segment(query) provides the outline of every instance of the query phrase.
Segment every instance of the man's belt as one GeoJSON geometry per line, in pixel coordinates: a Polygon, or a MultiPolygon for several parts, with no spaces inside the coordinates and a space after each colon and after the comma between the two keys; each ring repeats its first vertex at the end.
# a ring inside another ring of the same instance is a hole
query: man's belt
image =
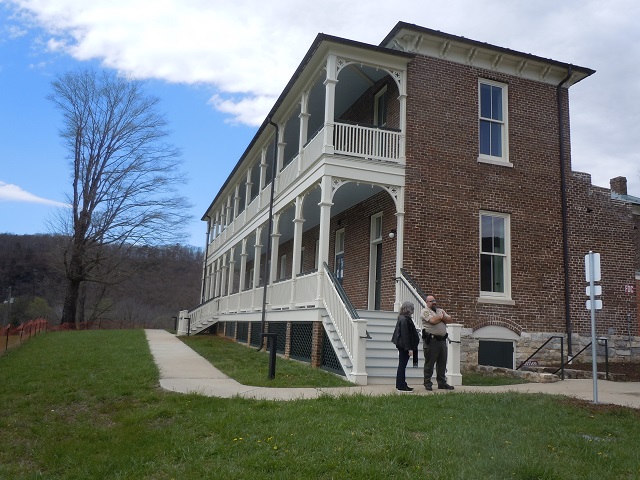
{"type": "Polygon", "coordinates": [[[438,341],[443,341],[447,339],[448,337],[448,333],[447,333],[443,336],[434,335],[430,333],[429,333],[425,331],[427,330],[423,329],[422,333],[422,337],[428,344],[431,339],[434,339],[438,341]]]}

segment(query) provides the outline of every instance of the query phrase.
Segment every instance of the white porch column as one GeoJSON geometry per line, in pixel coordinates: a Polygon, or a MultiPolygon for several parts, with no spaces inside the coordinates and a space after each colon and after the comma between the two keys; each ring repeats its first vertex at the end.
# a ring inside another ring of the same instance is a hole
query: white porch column
{"type": "Polygon", "coordinates": [[[228,294],[227,291],[228,282],[227,281],[227,271],[228,273],[227,257],[228,253],[224,253],[222,257],[221,274],[221,296],[225,296],[228,294]]]}
{"type": "Polygon", "coordinates": [[[211,275],[211,265],[205,264],[204,271],[203,276],[204,274],[203,283],[201,303],[206,302],[210,297],[211,275]]]}
{"type": "MultiPolygon", "coordinates": [[[[233,200],[233,218],[236,219],[238,215],[239,210],[240,198],[240,184],[237,184],[235,188],[233,200]]],[[[234,223],[234,228],[233,232],[237,231],[238,227],[237,222],[234,223]]]]}
{"type": "Polygon", "coordinates": [[[209,300],[213,298],[215,294],[215,263],[213,263],[209,265],[208,273],[209,277],[209,281],[207,295],[207,300],[209,300]]]}
{"type": "Polygon", "coordinates": [[[260,176],[258,192],[258,200],[260,210],[264,206],[262,203],[262,191],[266,185],[268,180],[266,177],[267,173],[267,168],[268,166],[266,157],[267,153],[266,147],[261,150],[260,169],[260,176]]]}
{"type": "Polygon", "coordinates": [[[324,299],[323,287],[324,263],[328,263],[329,243],[330,226],[332,199],[332,177],[327,175],[322,177],[321,184],[321,200],[319,204],[320,212],[318,266],[318,278],[317,295],[316,302],[319,307],[324,299]]]}
{"type": "Polygon", "coordinates": [[[248,219],[246,218],[247,210],[248,207],[250,202],[251,190],[252,183],[251,180],[251,168],[247,171],[246,175],[245,192],[245,203],[243,211],[244,217],[244,219],[245,223],[248,219]]]}
{"type": "Polygon", "coordinates": [[[304,218],[302,217],[303,197],[297,196],[295,202],[294,230],[293,247],[292,270],[292,279],[295,279],[297,275],[301,273],[302,267],[301,263],[302,245],[302,238],[304,222],[304,218]]]}
{"type": "Polygon", "coordinates": [[[279,174],[283,167],[284,160],[284,156],[286,144],[283,139],[284,139],[285,131],[286,124],[278,126],[279,138],[275,139],[277,142],[277,151],[276,166],[276,170],[274,178],[278,178],[279,174]]]}
{"type": "Polygon", "coordinates": [[[401,87],[402,91],[399,96],[399,107],[400,111],[399,113],[400,138],[400,144],[399,146],[400,150],[399,154],[400,156],[399,160],[401,164],[406,164],[406,103],[407,99],[406,90],[406,72],[403,72],[401,87]]]}
{"type": "Polygon", "coordinates": [[[257,298],[258,290],[261,268],[261,252],[262,248],[261,239],[261,235],[262,227],[257,227],[255,234],[256,242],[254,248],[254,263],[253,280],[253,284],[252,307],[255,309],[262,306],[262,297],[257,298]]]}
{"type": "MultiPolygon", "coordinates": [[[[405,187],[401,187],[397,189],[396,208],[396,268],[395,277],[397,278],[401,276],[401,269],[403,268],[404,250],[404,199],[405,187]]],[[[395,286],[395,294],[394,311],[399,312],[401,304],[400,299],[400,284],[396,279],[395,286]]]]}
{"type": "MultiPolygon", "coordinates": [[[[221,212],[222,211],[218,210],[215,215],[215,237],[217,240],[220,235],[221,231],[221,222],[222,224],[221,212]]],[[[218,240],[218,246],[220,242],[218,240]]]]}
{"type": "Polygon", "coordinates": [[[327,57],[326,68],[326,78],[324,83],[325,87],[325,116],[324,129],[323,152],[329,154],[334,154],[334,142],[333,138],[334,132],[335,110],[335,90],[337,82],[337,58],[334,54],[327,57]]]}
{"type": "MultiPolygon", "coordinates": [[[[230,227],[234,217],[233,216],[233,197],[231,194],[227,199],[227,203],[226,207],[227,213],[227,227],[230,227]]],[[[234,232],[227,232],[227,236],[224,238],[229,238],[229,236],[234,232]]]]}
{"type": "Polygon", "coordinates": [[[304,146],[307,142],[308,130],[308,124],[310,115],[308,112],[308,106],[309,92],[304,92],[301,97],[300,106],[301,104],[301,112],[299,116],[300,120],[299,141],[299,146],[297,170],[298,174],[302,171],[304,155],[304,146]]]}
{"type": "Polygon", "coordinates": [[[302,247],[302,237],[304,221],[302,217],[303,197],[299,196],[295,199],[294,229],[293,248],[291,284],[291,298],[290,300],[291,308],[295,308],[296,298],[296,283],[298,274],[301,273],[302,267],[301,263],[302,247]]]}
{"type": "Polygon", "coordinates": [[[221,281],[221,260],[222,259],[218,258],[215,261],[215,278],[214,293],[214,297],[216,297],[220,296],[221,292],[221,287],[220,289],[221,281]]]}
{"type": "Polygon", "coordinates": [[[246,264],[248,255],[247,250],[247,238],[242,239],[241,252],[240,276],[239,288],[239,292],[243,292],[246,288],[246,264]]]}
{"type": "Polygon", "coordinates": [[[228,285],[227,290],[229,296],[233,293],[233,284],[235,268],[235,248],[237,247],[232,247],[229,252],[228,273],[228,285]]]}
{"type": "Polygon", "coordinates": [[[223,205],[220,210],[220,230],[221,244],[225,239],[226,241],[226,207],[223,205]]]}
{"type": "Polygon", "coordinates": [[[271,235],[271,244],[270,273],[269,271],[270,284],[273,284],[277,279],[277,275],[279,264],[278,251],[279,253],[279,239],[281,235],[279,232],[279,221],[280,213],[274,213],[273,216],[273,231],[271,235]]]}
{"type": "Polygon", "coordinates": [[[447,371],[446,376],[450,385],[457,386],[462,385],[462,377],[460,367],[461,346],[460,341],[463,324],[452,323],[452,324],[447,325],[447,330],[450,342],[448,346],[447,371]]]}

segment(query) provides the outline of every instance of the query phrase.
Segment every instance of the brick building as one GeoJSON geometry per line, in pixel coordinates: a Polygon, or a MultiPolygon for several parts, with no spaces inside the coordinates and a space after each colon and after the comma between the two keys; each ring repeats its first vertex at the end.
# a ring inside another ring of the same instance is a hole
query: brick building
{"type": "MultiPolygon", "coordinates": [[[[338,372],[359,383],[394,381],[396,353],[389,340],[399,305],[407,299],[422,307],[425,293],[434,293],[459,325],[452,329],[461,339],[462,362],[513,367],[548,338],[556,337],[541,359],[556,357],[559,337],[567,355],[574,355],[590,335],[590,317],[585,308],[584,255],[590,250],[601,253],[604,308],[598,314],[598,336],[611,336],[612,356],[629,359],[638,348],[638,304],[633,288],[640,265],[638,239],[639,199],[627,194],[625,178],[612,179],[611,190],[592,186],[589,175],[571,171],[569,87],[593,74],[593,70],[400,22],[378,46],[320,34],[203,217],[208,233],[200,306],[180,313],[180,332],[214,331],[253,345],[261,345],[261,332],[276,333],[278,352],[338,372]]],[[[448,372],[456,378],[460,370],[453,364],[448,372]]]]}

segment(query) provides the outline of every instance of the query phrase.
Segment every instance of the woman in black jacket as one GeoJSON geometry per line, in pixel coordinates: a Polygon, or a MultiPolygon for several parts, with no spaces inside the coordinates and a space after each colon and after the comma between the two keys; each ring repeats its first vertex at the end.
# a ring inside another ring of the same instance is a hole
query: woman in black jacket
{"type": "Polygon", "coordinates": [[[414,312],[414,307],[413,303],[407,301],[402,303],[398,317],[396,326],[391,340],[396,346],[399,352],[399,360],[396,378],[396,387],[398,391],[407,392],[412,392],[413,388],[409,387],[406,381],[406,367],[411,354],[413,358],[414,367],[417,367],[418,357],[418,347],[420,338],[413,321],[411,317],[414,312]]]}

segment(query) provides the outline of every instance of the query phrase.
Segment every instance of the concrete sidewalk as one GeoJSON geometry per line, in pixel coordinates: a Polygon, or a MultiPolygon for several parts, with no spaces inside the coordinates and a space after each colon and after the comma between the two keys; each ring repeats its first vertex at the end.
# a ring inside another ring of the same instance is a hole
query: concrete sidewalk
{"type": "MultiPolygon", "coordinates": [[[[182,393],[196,393],[206,396],[226,398],[236,397],[272,400],[312,399],[324,395],[340,396],[357,394],[376,395],[396,394],[403,395],[424,395],[481,392],[495,393],[509,391],[566,395],[590,401],[594,400],[593,379],[574,379],[545,384],[535,383],[490,387],[458,386],[454,392],[437,391],[426,392],[422,385],[412,385],[415,389],[414,393],[398,393],[393,385],[374,385],[347,387],[321,388],[274,388],[249,386],[243,385],[225,375],[176,337],[164,330],[145,330],[151,352],[160,371],[160,386],[167,390],[182,393]]],[[[622,405],[640,409],[640,383],[616,382],[598,380],[598,403],[622,405]]]]}

